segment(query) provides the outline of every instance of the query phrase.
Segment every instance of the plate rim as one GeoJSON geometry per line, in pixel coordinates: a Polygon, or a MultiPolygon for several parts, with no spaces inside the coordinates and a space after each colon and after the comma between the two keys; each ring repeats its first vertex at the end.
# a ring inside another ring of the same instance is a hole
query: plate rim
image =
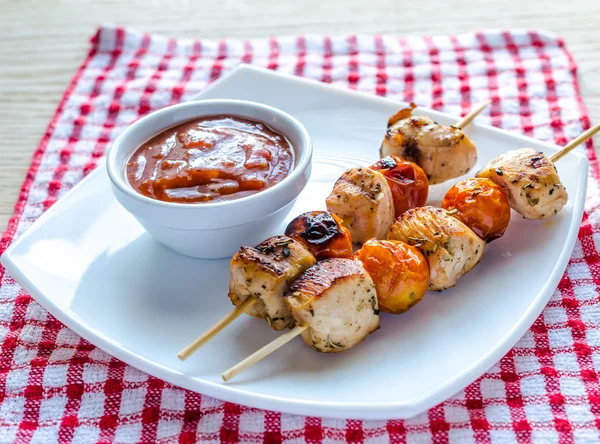
{"type": "MultiPolygon", "coordinates": [[[[446,400],[480,377],[509,351],[527,331],[543,310],[563,275],[573,250],[579,230],[577,222],[583,215],[588,178],[589,161],[583,153],[575,151],[568,154],[580,158],[580,176],[573,208],[573,215],[565,244],[546,282],[518,320],[493,347],[472,364],[450,379],[419,397],[400,402],[329,402],[302,400],[286,397],[262,394],[247,390],[232,384],[219,383],[205,380],[171,369],[141,356],[125,348],[102,333],[83,322],[72,311],[64,310],[42,292],[19,268],[12,255],[24,239],[41,226],[89,181],[106,172],[105,164],[101,164],[78,183],[47,211],[42,214],[28,229],[12,242],[0,258],[0,262],[12,278],[43,307],[66,326],[91,343],[111,355],[134,367],[177,386],[222,400],[262,409],[279,411],[294,414],[339,418],[376,419],[380,420],[412,417],[446,400]]],[[[346,89],[313,80],[276,72],[263,68],[242,64],[189,100],[201,100],[204,95],[220,85],[248,71],[293,82],[298,85],[319,88],[342,95],[361,98],[379,104],[400,104],[404,102],[346,89]]],[[[510,132],[488,125],[471,123],[476,126],[526,142],[534,142],[555,151],[560,148],[556,145],[510,132]]],[[[455,116],[420,106],[421,111],[441,117],[450,119],[455,116]]]]}

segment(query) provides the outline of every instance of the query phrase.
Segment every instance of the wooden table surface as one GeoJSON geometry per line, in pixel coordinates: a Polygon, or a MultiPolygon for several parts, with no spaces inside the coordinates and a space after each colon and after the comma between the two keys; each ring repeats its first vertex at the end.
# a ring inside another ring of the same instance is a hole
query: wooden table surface
{"type": "Polygon", "coordinates": [[[593,122],[600,122],[600,1],[594,0],[549,1],[527,0],[468,1],[454,0],[421,0],[415,3],[386,0],[372,2],[361,0],[304,0],[300,1],[252,0],[172,0],[168,2],[157,0],[53,0],[0,0],[0,233],[4,228],[10,216],[31,157],[69,81],[87,53],[89,37],[100,23],[112,23],[175,37],[215,38],[228,37],[252,38],[303,33],[341,34],[346,33],[378,33],[402,36],[429,34],[453,34],[487,28],[543,28],[563,35],[578,64],[582,93],[593,122]]]}

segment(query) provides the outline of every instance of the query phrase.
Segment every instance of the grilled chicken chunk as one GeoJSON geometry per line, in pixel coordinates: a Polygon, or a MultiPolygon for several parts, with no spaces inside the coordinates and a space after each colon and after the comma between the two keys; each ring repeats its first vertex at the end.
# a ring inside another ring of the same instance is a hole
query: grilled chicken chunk
{"type": "Polygon", "coordinates": [[[257,302],[252,304],[245,312],[252,316],[265,319],[274,330],[281,330],[294,325],[293,318],[283,303],[283,295],[293,281],[316,262],[306,247],[300,243],[285,236],[273,236],[255,247],[242,247],[233,257],[231,261],[231,277],[229,289],[229,297],[236,307],[249,297],[253,295],[257,297],[257,302]]]}
{"type": "Polygon", "coordinates": [[[375,286],[369,275],[359,263],[350,259],[339,259],[322,260],[307,271],[293,283],[283,299],[298,325],[305,325],[309,327],[302,334],[304,341],[317,351],[328,353],[340,352],[351,348],[364,340],[366,336],[379,328],[378,304],[375,286]]]}
{"type": "Polygon", "coordinates": [[[492,160],[482,170],[477,173],[477,177],[488,178],[501,187],[508,198],[511,208],[518,212],[526,219],[544,219],[552,217],[562,209],[568,200],[568,195],[565,187],[561,182],[555,167],[551,161],[542,153],[530,148],[524,148],[503,153],[492,160]]]}
{"type": "Polygon", "coordinates": [[[411,103],[411,108],[403,109],[389,119],[387,132],[380,149],[381,157],[395,155],[417,163],[425,172],[430,184],[436,184],[467,173],[477,163],[477,150],[472,141],[465,135],[461,129],[438,124],[428,117],[411,115],[415,105],[411,103]]]}
{"type": "Polygon", "coordinates": [[[393,199],[391,190],[384,175],[368,168],[361,167],[349,169],[337,180],[331,193],[326,200],[328,210],[341,218],[343,226],[349,229],[353,242],[362,243],[372,238],[382,239],[393,222],[395,215],[393,199]]]}
{"type": "Polygon", "coordinates": [[[436,207],[427,206],[411,209],[402,214],[392,226],[388,235],[388,239],[401,241],[419,247],[428,261],[430,274],[429,290],[442,290],[454,286],[459,278],[468,272],[478,264],[484,252],[485,242],[464,224],[451,215],[446,210],[436,207]]]}

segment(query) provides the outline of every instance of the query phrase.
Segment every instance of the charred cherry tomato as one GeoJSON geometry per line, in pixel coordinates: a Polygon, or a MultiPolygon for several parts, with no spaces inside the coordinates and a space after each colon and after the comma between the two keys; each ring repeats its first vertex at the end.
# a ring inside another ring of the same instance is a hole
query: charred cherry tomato
{"type": "Polygon", "coordinates": [[[451,212],[455,212],[454,216],[460,220],[475,232],[479,237],[488,242],[501,237],[508,226],[510,219],[510,206],[506,196],[500,187],[490,180],[485,178],[468,178],[459,182],[449,189],[444,198],[441,207],[451,212]]]}
{"type": "Polygon", "coordinates": [[[355,254],[354,258],[360,261],[375,283],[380,310],[391,313],[398,314],[403,313],[418,303],[423,297],[428,288],[429,280],[429,268],[426,259],[418,248],[399,241],[387,240],[377,240],[373,239],[366,242],[355,254]]]}
{"type": "Polygon", "coordinates": [[[391,189],[395,208],[395,216],[397,217],[409,209],[425,205],[428,195],[428,180],[426,175],[422,168],[415,163],[404,160],[396,156],[388,156],[381,159],[369,168],[381,172],[385,177],[391,189]]]}
{"type": "Polygon", "coordinates": [[[348,229],[342,226],[342,220],[334,214],[326,211],[314,211],[301,214],[290,222],[285,231],[285,235],[294,239],[304,244],[318,261],[329,258],[347,258],[352,257],[353,252],[351,235],[348,229]]]}

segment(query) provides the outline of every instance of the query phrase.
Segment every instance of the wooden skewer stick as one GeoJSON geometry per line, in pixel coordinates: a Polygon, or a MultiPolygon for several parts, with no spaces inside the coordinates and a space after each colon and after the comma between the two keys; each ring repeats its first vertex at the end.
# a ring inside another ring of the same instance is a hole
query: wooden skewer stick
{"type": "Polygon", "coordinates": [[[600,123],[593,126],[575,139],[569,143],[560,150],[549,157],[549,160],[554,163],[568,153],[573,149],[590,138],[596,133],[600,130],[600,123]]]}
{"type": "Polygon", "coordinates": [[[234,320],[242,314],[248,308],[255,303],[257,299],[256,296],[250,296],[224,317],[190,344],[178,353],[178,358],[182,361],[186,359],[199,348],[211,339],[234,320]]]}
{"type": "MultiPolygon", "coordinates": [[[[266,357],[298,335],[302,333],[308,326],[300,325],[287,332],[251,355],[222,374],[223,380],[227,382],[237,375],[255,364],[266,357]]],[[[202,336],[191,345],[179,354],[180,358],[184,359],[187,350],[191,349],[190,353],[209,339],[231,321],[229,321],[218,327],[217,325],[202,336]],[[217,330],[213,333],[211,332],[217,330]]],[[[475,107],[454,126],[458,128],[462,128],[468,124],[484,109],[493,102],[488,99],[475,107]]],[[[223,320],[227,321],[227,317],[223,320]]]]}
{"type": "Polygon", "coordinates": [[[240,362],[222,374],[222,379],[226,382],[263,359],[294,338],[302,333],[309,326],[305,325],[298,325],[292,329],[277,338],[240,362]]]}
{"type": "Polygon", "coordinates": [[[488,99],[475,107],[471,111],[455,124],[453,126],[457,128],[463,128],[467,125],[485,108],[492,103],[492,99],[488,99]]]}

